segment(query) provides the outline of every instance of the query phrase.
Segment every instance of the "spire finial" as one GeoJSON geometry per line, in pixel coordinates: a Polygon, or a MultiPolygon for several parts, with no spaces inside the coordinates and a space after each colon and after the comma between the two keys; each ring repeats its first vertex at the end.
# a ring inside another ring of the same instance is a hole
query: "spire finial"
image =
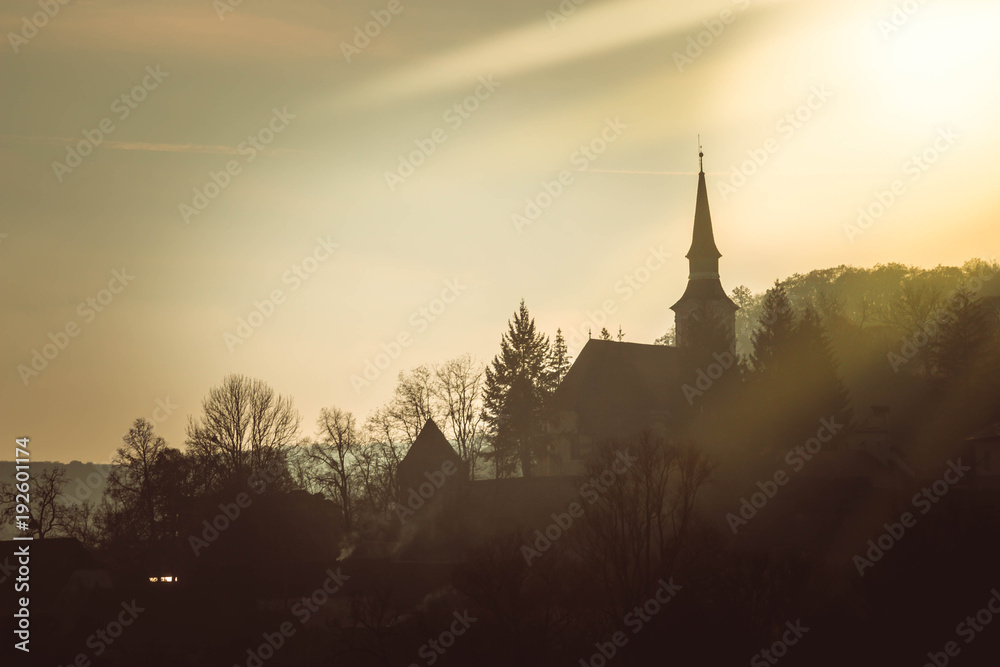
{"type": "Polygon", "coordinates": [[[700,173],[704,173],[703,164],[704,153],[702,149],[702,146],[700,138],[700,134],[698,135],[699,155],[700,173]]]}

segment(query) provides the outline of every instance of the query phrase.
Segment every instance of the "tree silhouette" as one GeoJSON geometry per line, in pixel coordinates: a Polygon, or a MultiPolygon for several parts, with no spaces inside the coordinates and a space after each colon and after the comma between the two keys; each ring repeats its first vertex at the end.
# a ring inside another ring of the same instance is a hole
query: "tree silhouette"
{"type": "Polygon", "coordinates": [[[344,519],[345,527],[349,530],[353,527],[355,499],[356,493],[356,462],[358,450],[363,446],[361,434],[357,428],[354,416],[348,412],[335,407],[322,408],[317,422],[318,440],[308,448],[307,457],[313,465],[307,467],[306,478],[338,506],[344,519]]]}
{"type": "MultiPolygon", "coordinates": [[[[72,518],[73,507],[61,500],[63,489],[68,481],[64,469],[60,467],[45,467],[39,472],[32,475],[29,482],[29,490],[30,502],[27,506],[28,514],[29,533],[34,537],[41,539],[57,534],[65,534],[72,518]]],[[[24,494],[13,483],[0,483],[0,518],[5,523],[14,523],[15,517],[21,514],[17,510],[24,494]]]]}
{"type": "Polygon", "coordinates": [[[187,443],[190,453],[199,461],[207,491],[219,490],[230,485],[246,486],[253,475],[266,469],[280,468],[283,464],[285,451],[297,442],[300,419],[290,397],[279,395],[264,381],[234,374],[226,377],[220,385],[211,389],[202,404],[202,416],[198,419],[190,419],[187,428],[187,443]]]}
{"type": "Polygon", "coordinates": [[[796,370],[792,377],[795,392],[801,399],[796,411],[804,418],[802,437],[810,436],[809,429],[815,430],[815,420],[824,417],[833,417],[836,422],[847,426],[851,421],[852,414],[849,396],[838,372],[838,366],[829,339],[818,314],[812,307],[808,307],[800,318],[795,334],[792,353],[796,370]]]}
{"type": "Polygon", "coordinates": [[[154,432],[154,424],[143,418],[138,418],[122,439],[122,444],[116,452],[107,481],[106,494],[114,508],[115,520],[126,523],[131,527],[130,535],[147,545],[157,539],[157,506],[160,493],[157,467],[161,457],[168,448],[166,440],[154,432]]]}
{"type": "Polygon", "coordinates": [[[551,374],[550,382],[553,390],[560,384],[568,372],[571,366],[571,358],[568,352],[568,348],[562,333],[561,329],[557,329],[556,335],[553,341],[551,351],[550,357],[548,362],[551,374]]]}
{"type": "Polygon", "coordinates": [[[758,373],[783,374],[787,371],[783,357],[790,348],[795,332],[795,318],[791,304],[784,288],[777,280],[774,287],[764,296],[761,315],[757,328],[751,336],[752,352],[750,359],[754,371],[758,373]]]}
{"type": "Polygon", "coordinates": [[[523,476],[530,476],[540,453],[545,403],[549,393],[548,371],[549,345],[547,337],[538,332],[522,298],[518,311],[508,323],[508,330],[501,338],[501,352],[494,357],[491,367],[486,369],[486,389],[484,401],[484,417],[490,429],[493,440],[493,450],[490,454],[496,476],[501,477],[510,475],[515,465],[519,464],[523,476]]]}
{"type": "Polygon", "coordinates": [[[482,396],[485,373],[485,368],[468,354],[448,361],[434,368],[434,377],[431,391],[439,413],[443,416],[443,430],[454,442],[459,455],[468,465],[470,478],[475,478],[476,470],[485,438],[482,407],[482,396]]]}
{"type": "Polygon", "coordinates": [[[949,303],[949,316],[940,326],[940,331],[936,342],[932,347],[932,358],[938,372],[944,376],[952,379],[967,376],[972,366],[982,355],[991,338],[987,310],[969,289],[959,289],[949,303]]]}

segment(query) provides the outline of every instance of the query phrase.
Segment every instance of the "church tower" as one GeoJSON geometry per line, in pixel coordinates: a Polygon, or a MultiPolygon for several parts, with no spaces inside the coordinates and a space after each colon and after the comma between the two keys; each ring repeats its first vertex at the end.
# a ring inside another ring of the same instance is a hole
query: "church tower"
{"type": "Polygon", "coordinates": [[[670,308],[675,312],[676,344],[679,348],[692,347],[696,333],[707,329],[698,325],[705,316],[713,318],[726,334],[730,350],[735,346],[735,314],[739,307],[730,299],[721,285],[719,271],[719,259],[721,255],[715,244],[703,165],[704,152],[699,152],[700,168],[692,243],[686,257],[689,261],[689,280],[683,296],[670,308]]]}

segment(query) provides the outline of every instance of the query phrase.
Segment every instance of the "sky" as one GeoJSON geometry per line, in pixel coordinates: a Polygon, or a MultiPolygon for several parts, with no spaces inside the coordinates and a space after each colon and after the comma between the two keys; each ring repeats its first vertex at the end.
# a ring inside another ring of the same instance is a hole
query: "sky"
{"type": "Polygon", "coordinates": [[[322,407],[338,406],[363,417],[390,399],[398,372],[465,354],[488,362],[522,297],[544,333],[562,329],[574,354],[602,325],[634,342],[650,343],[672,326],[672,306],[685,286],[701,141],[724,286],[765,290],[775,279],[832,266],[899,262],[927,267],[995,256],[1000,243],[994,160],[1000,146],[1000,5],[986,1],[724,0],[407,1],[201,0],[8,1],[0,7],[0,274],[2,431],[13,458],[14,437],[30,436],[34,460],[108,461],[135,418],[150,418],[172,446],[183,447],[185,425],[209,390],[232,372],[258,377],[294,398],[308,436],[322,407]]]}

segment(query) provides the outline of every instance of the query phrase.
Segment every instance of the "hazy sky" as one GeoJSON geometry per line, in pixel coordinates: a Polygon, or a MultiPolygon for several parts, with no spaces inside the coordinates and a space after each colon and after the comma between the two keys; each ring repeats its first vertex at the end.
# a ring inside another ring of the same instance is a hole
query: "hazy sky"
{"type": "Polygon", "coordinates": [[[574,353],[609,301],[608,329],[623,328],[627,340],[650,343],[673,324],[670,306],[683,292],[695,197],[698,133],[702,139],[724,287],[763,290],[778,277],[836,265],[897,261],[927,266],[995,256],[1000,243],[995,157],[1000,151],[1000,7],[996,2],[744,1],[481,2],[477,0],[345,1],[78,0],[42,15],[38,1],[6,0],[0,10],[0,165],[0,239],[3,435],[12,456],[14,436],[30,435],[36,460],[106,460],[133,419],[147,416],[176,447],[207,389],[233,371],[259,377],[294,397],[310,434],[320,407],[337,405],[363,416],[389,398],[398,371],[468,352],[487,361],[522,296],[544,332],[567,331],[574,353]],[[356,386],[368,360],[386,365],[368,386],[356,386]],[[392,359],[375,357],[401,337],[407,342],[392,359]],[[858,227],[859,207],[876,214],[858,227]]]}

